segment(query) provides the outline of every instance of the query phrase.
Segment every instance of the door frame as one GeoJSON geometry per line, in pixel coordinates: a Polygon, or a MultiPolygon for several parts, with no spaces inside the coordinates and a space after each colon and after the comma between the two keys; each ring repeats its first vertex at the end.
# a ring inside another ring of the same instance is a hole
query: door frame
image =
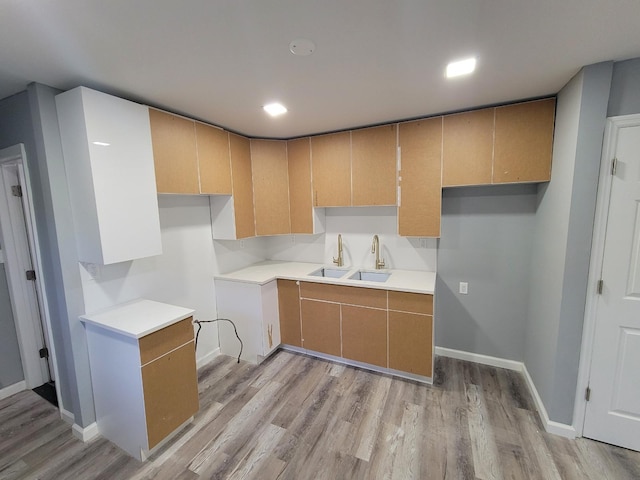
{"type": "Polygon", "coordinates": [[[630,115],[616,116],[607,118],[601,159],[591,252],[582,339],[576,395],[574,405],[573,425],[578,436],[582,436],[586,417],[587,401],[585,397],[589,383],[595,337],[595,333],[597,317],[597,306],[600,296],[597,292],[597,284],[601,277],[603,265],[606,234],[613,176],[610,171],[617,144],[620,129],[633,126],[640,126],[640,113],[630,115]]]}
{"type": "MultiPolygon", "coordinates": [[[[50,317],[45,286],[40,251],[38,247],[38,235],[33,204],[30,177],[23,143],[0,150],[0,168],[10,165],[16,166],[23,192],[22,205],[24,216],[24,223],[29,244],[26,254],[31,256],[31,268],[36,271],[35,299],[38,303],[39,317],[22,313],[31,311],[33,306],[23,283],[15,281],[26,269],[23,261],[16,255],[14,260],[5,259],[17,334],[26,388],[33,388],[47,381],[44,371],[43,363],[38,354],[39,345],[41,342],[40,329],[48,344],[53,377],[59,380],[55,347],[52,334],[50,317]]],[[[13,240],[14,225],[9,220],[2,231],[3,249],[6,253],[19,247],[13,240]]],[[[0,181],[0,194],[5,195],[4,183],[0,181]]],[[[4,204],[3,211],[7,206],[5,198],[0,198],[0,202],[4,204]]],[[[60,399],[59,382],[56,382],[56,391],[60,399]]],[[[0,179],[4,179],[1,171],[0,179]]]]}

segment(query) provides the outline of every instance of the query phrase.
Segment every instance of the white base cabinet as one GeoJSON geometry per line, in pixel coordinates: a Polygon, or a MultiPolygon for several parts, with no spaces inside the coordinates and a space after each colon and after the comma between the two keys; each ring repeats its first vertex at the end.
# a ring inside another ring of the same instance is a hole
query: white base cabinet
{"type": "MultiPolygon", "coordinates": [[[[215,279],[218,317],[232,320],[236,326],[239,335],[243,343],[242,359],[255,364],[260,363],[281,344],[277,286],[276,279],[263,285],[252,283],[215,279]]],[[[234,357],[238,356],[240,345],[235,335],[233,326],[227,322],[219,322],[219,328],[220,349],[222,354],[234,357]]]]}

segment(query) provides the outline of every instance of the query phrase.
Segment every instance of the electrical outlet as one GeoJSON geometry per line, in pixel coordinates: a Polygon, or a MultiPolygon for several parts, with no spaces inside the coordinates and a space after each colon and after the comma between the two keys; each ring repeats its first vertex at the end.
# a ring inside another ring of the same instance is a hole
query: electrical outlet
{"type": "Polygon", "coordinates": [[[462,294],[468,294],[468,283],[466,282],[460,282],[459,285],[459,293],[462,294]]]}
{"type": "Polygon", "coordinates": [[[294,244],[296,243],[296,240],[295,235],[291,235],[291,243],[294,244]]]}
{"type": "Polygon", "coordinates": [[[240,242],[240,248],[244,249],[243,248],[245,247],[245,243],[243,239],[241,239],[240,242]]]}
{"type": "Polygon", "coordinates": [[[420,248],[426,249],[427,247],[428,249],[427,240],[426,238],[420,238],[420,248]]]}

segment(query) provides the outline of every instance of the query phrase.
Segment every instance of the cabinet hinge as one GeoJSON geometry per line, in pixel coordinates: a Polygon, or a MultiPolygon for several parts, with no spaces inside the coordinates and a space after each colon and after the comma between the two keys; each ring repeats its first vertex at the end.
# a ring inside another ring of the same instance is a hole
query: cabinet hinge
{"type": "Polygon", "coordinates": [[[603,290],[603,281],[601,278],[597,283],[597,294],[602,294],[603,290]]]}
{"type": "Polygon", "coordinates": [[[15,186],[11,186],[11,191],[13,196],[18,197],[23,197],[22,188],[20,185],[13,185],[15,186]]]}
{"type": "Polygon", "coordinates": [[[585,395],[585,399],[588,403],[589,400],[590,402],[591,390],[589,386],[586,388],[585,395]]]}
{"type": "Polygon", "coordinates": [[[29,270],[25,272],[26,276],[26,279],[32,281],[36,280],[36,274],[34,270],[29,270]]]}
{"type": "Polygon", "coordinates": [[[48,348],[44,347],[39,350],[39,354],[40,358],[49,358],[49,353],[48,348]]]}
{"type": "Polygon", "coordinates": [[[611,175],[614,176],[616,175],[617,168],[617,164],[618,162],[617,158],[613,158],[611,166],[611,175]]]}

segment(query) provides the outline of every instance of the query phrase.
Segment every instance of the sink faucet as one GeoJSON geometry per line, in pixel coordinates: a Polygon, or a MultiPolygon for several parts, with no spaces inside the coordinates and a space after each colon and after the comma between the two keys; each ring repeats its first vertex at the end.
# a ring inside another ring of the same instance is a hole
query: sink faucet
{"type": "Polygon", "coordinates": [[[380,269],[385,266],[385,264],[384,259],[380,259],[380,253],[379,238],[377,234],[373,237],[372,249],[371,247],[371,253],[375,253],[376,256],[375,261],[375,267],[376,269],[380,269]]]}
{"type": "Polygon", "coordinates": [[[333,263],[337,264],[337,266],[343,266],[344,261],[343,258],[343,249],[342,238],[341,234],[338,234],[338,256],[337,258],[333,257],[333,263]]]}

